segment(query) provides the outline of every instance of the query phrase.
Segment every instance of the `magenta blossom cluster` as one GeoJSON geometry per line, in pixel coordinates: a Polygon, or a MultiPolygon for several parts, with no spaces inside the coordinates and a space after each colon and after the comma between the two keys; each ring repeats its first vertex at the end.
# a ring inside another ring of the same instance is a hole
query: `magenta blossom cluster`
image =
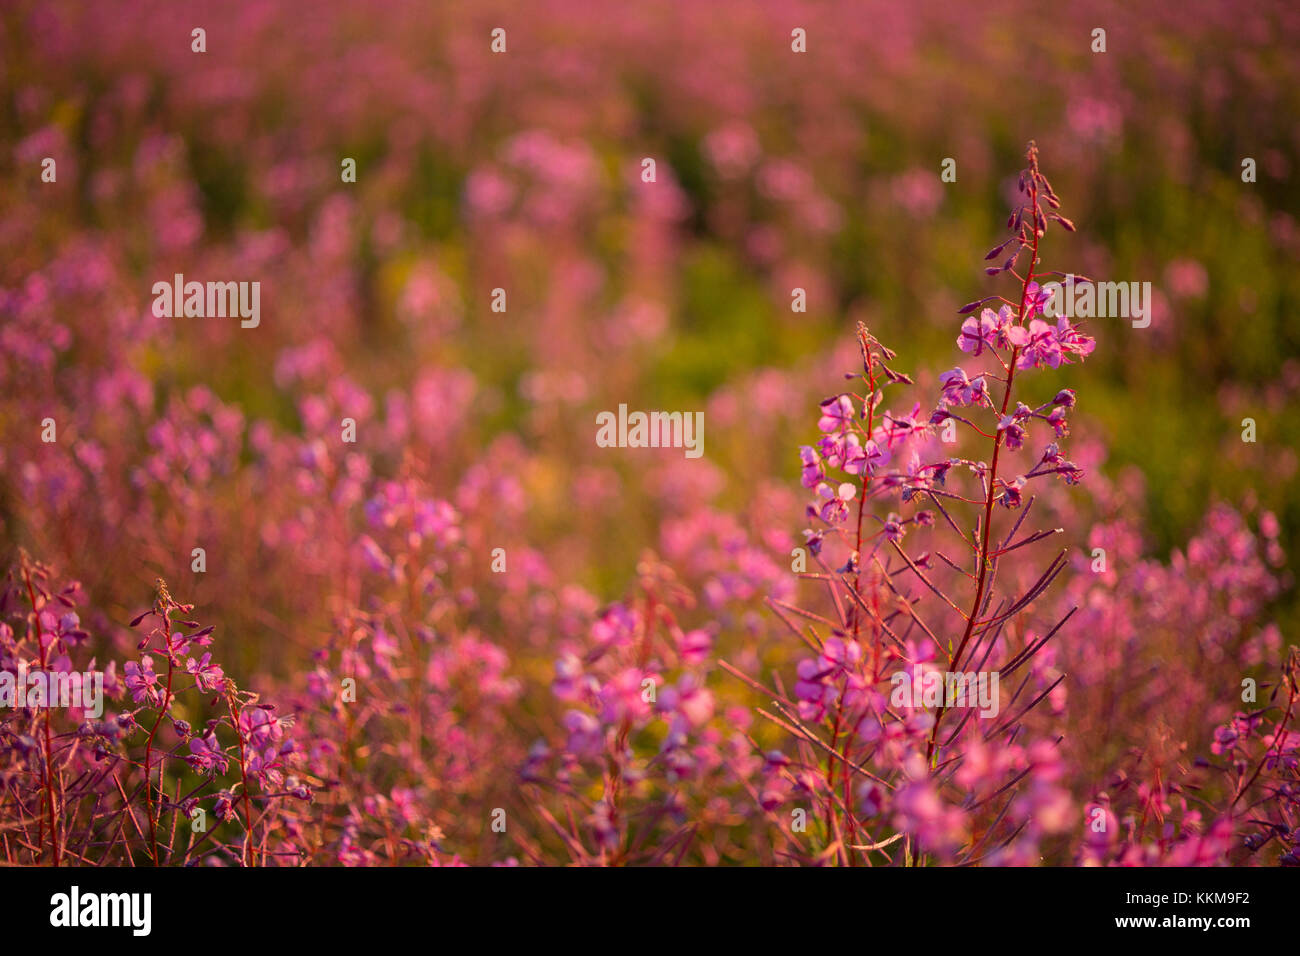
{"type": "MultiPolygon", "coordinates": [[[[131,623],[149,629],[119,673],[114,660],[101,671],[103,699],[94,713],[84,697],[70,702],[47,700],[0,714],[0,806],[26,849],[15,861],[60,864],[166,864],[221,863],[259,865],[300,854],[293,835],[297,809],[313,800],[312,788],[303,780],[291,720],[280,716],[275,706],[238,687],[202,648],[212,644],[214,628],[185,618],[194,606],[176,601],[160,579],[153,605],[131,623]],[[156,670],[155,655],[166,667],[156,670]]],[[[24,556],[5,582],[1,603],[8,618],[0,627],[0,671],[70,675],[76,669],[95,674],[98,665],[83,652],[92,635],[82,629],[75,607],[85,594],[78,582],[58,583],[51,569],[24,556]]]]}

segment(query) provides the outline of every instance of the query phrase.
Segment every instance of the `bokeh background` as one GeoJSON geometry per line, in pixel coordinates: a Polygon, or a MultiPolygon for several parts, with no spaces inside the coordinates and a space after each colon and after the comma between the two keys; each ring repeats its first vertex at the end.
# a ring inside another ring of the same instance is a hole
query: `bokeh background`
{"type": "MultiPolygon", "coordinates": [[[[959,305],[994,291],[981,258],[1000,238],[1029,139],[1079,232],[1052,234],[1046,266],[1155,288],[1151,327],[1096,320],[1097,351],[1051,384],[1077,389],[1073,452],[1108,493],[1101,505],[1079,488],[1070,543],[1081,547],[1116,495],[1142,531],[1134,553],[1165,560],[1196,532],[1213,502],[1276,513],[1288,554],[1300,529],[1296,448],[1300,435],[1300,63],[1300,6],[1281,0],[1156,3],[912,2],[504,3],[14,2],[0,10],[0,552],[26,548],[74,574],[116,622],[145,606],[155,575],[221,625],[227,667],[293,683],[361,584],[351,578],[353,520],[382,478],[415,474],[468,516],[466,589],[510,588],[485,573],[490,548],[506,546],[517,574],[559,603],[619,598],[648,548],[689,558],[681,516],[700,505],[795,536],[804,523],[796,446],[815,437],[816,405],[854,365],[853,323],[863,320],[925,387],[954,362],[959,305]],[[618,407],[705,411],[704,460],[595,448],[594,413],[618,407]],[[151,285],[178,272],[197,280],[261,281],[261,327],[245,331],[235,320],[154,318],[151,285]],[[312,465],[344,415],[358,420],[359,446],[332,471],[312,465]],[[58,445],[39,442],[44,417],[57,419],[58,445]],[[190,572],[194,546],[207,548],[209,572],[190,572]],[[657,183],[641,183],[642,158],[657,160],[657,183]],[[57,159],[57,182],[41,182],[42,158],[57,159]],[[340,182],[342,159],[356,159],[357,183],[340,182]],[[793,288],[807,290],[807,313],[790,311],[793,288]],[[807,30],[807,53],[791,52],[793,28],[807,30]],[[1257,421],[1258,442],[1242,442],[1242,418],[1257,421]],[[491,52],[490,31],[506,30],[506,53],[491,52]],[[206,29],[206,53],[191,52],[193,28],[206,29]],[[494,288],[506,289],[507,312],[490,311],[494,288]],[[1242,182],[1243,159],[1256,162],[1257,182],[1242,182]],[[939,179],[947,157],[956,160],[956,182],[939,179]],[[1092,52],[1094,28],[1105,29],[1105,53],[1092,52]]],[[[551,634],[495,610],[517,676],[546,675],[551,634]]],[[[1298,621],[1294,591],[1284,588],[1267,611],[1289,637],[1298,621]]],[[[790,542],[775,534],[765,560],[781,562],[790,542]]]]}

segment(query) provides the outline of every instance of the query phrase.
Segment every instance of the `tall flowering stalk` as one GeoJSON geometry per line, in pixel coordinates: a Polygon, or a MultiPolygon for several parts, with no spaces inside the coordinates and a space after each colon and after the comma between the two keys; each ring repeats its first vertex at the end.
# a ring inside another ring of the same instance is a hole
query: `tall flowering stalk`
{"type": "Polygon", "coordinates": [[[246,865],[266,863],[268,854],[299,859],[295,814],[287,810],[285,797],[310,802],[313,792],[293,774],[299,761],[288,731],[293,719],[276,716],[275,707],[238,688],[203,648],[211,644],[214,627],[180,619],[194,608],[173,599],[160,579],[152,607],[131,622],[134,628],[152,617],[155,622],[119,675],[116,660],[101,670],[85,651],[93,639],[75,610],[85,594],[77,581],[60,584],[50,567],[25,556],[0,585],[0,675],[40,674],[42,681],[79,674],[99,681],[79,686],[95,689],[56,699],[52,690],[0,710],[0,812],[8,826],[0,842],[0,859],[9,864],[41,862],[48,831],[53,865],[133,865],[145,859],[156,865],[235,860],[246,865]],[[190,720],[224,699],[226,716],[218,714],[196,728],[190,720]],[[239,847],[225,838],[242,802],[239,847]],[[166,678],[153,667],[157,653],[168,661],[166,678]],[[253,828],[262,821],[260,852],[254,853],[253,828]],[[226,790],[222,780],[236,772],[238,776],[226,790]]]}
{"type": "MultiPolygon", "coordinates": [[[[1033,471],[1011,483],[999,478],[999,461],[1004,445],[1013,449],[1023,444],[1023,424],[1029,417],[1040,417],[1044,406],[1032,412],[1020,404],[1015,415],[1008,415],[1017,369],[1056,366],[1090,354],[1096,342],[1077,332],[1065,317],[1059,319],[1055,328],[1032,316],[1043,314],[1048,298],[1036,281],[1040,240],[1048,229],[1049,216],[1043,209],[1044,200],[1052,209],[1060,209],[1060,202],[1039,168],[1036,146],[1031,142],[1027,152],[1028,166],[1019,176],[1019,190],[1028,197],[1013,213],[1007,223],[1014,237],[987,253],[986,260],[1001,256],[1011,247],[1012,253],[1001,265],[987,268],[990,275],[1008,271],[1022,282],[1019,304],[1014,324],[1005,311],[1011,304],[998,296],[1003,305],[995,316],[985,308],[978,319],[966,319],[957,342],[962,351],[978,355],[986,348],[998,361],[1004,373],[1004,385],[985,488],[983,516],[976,559],[978,577],[963,636],[949,663],[957,668],[983,609],[993,561],[989,547],[994,501],[1000,496],[1008,507],[1016,506],[1026,479],[1061,473],[1070,483],[1079,480],[1079,471],[1060,458],[1058,447],[1050,444],[1033,471]],[[1017,270],[1017,262],[1028,249],[1029,258],[1022,277],[1017,270]],[[1011,351],[1005,361],[997,348],[1011,351]]],[[[946,709],[939,709],[927,748],[927,760],[933,755],[939,727],[946,709]]],[[[1061,392],[1054,401],[1060,402],[1053,414],[1074,405],[1073,393],[1061,392]]],[[[1074,232],[1073,223],[1053,211],[1049,217],[1074,232]]],[[[1064,412],[1057,419],[1047,417],[1059,433],[1064,431],[1064,412]]],[[[961,309],[963,314],[974,312],[983,302],[975,302],[961,309]]],[[[961,381],[960,369],[954,369],[945,382],[961,381]]],[[[937,410],[931,422],[947,420],[942,410],[937,410]]]]}
{"type": "MultiPolygon", "coordinates": [[[[46,800],[52,864],[56,869],[60,864],[60,848],[59,831],[56,816],[56,782],[53,758],[52,725],[52,712],[47,709],[43,723],[43,758],[41,764],[41,778],[46,800]]],[[[33,584],[33,573],[42,578],[45,570],[35,565],[24,551],[20,556],[22,582],[33,610],[32,623],[35,629],[39,654],[40,667],[43,672],[49,665],[49,650],[54,641],[54,634],[47,640],[42,624],[36,588],[33,584]]],[[[45,820],[43,818],[37,838],[38,851],[42,846],[45,820]]]]}
{"type": "Polygon", "coordinates": [[[796,799],[810,796],[821,809],[823,846],[810,858],[847,864],[893,859],[897,844],[906,862],[1034,859],[1041,839],[1065,830],[1076,814],[1059,781],[1061,757],[1051,739],[1032,740],[1023,719],[1060,681],[1031,663],[1065,619],[1032,638],[1030,607],[1067,565],[1058,552],[1038,574],[1006,574],[1018,594],[995,596],[1003,557],[1059,533],[1061,528],[1020,534],[1033,500],[1024,496],[1030,481],[1055,475],[1075,484],[1083,474],[1059,449],[1076,396],[1068,389],[1035,406],[1012,400],[1018,373],[1081,361],[1096,345],[1066,319],[1043,320],[1049,295],[1040,285],[1039,244],[1053,221],[1073,231],[1030,143],[1019,185],[1024,200],[1007,221],[1011,236],[988,253],[990,275],[1011,274],[1018,282],[1018,299],[990,296],[965,306],[957,347],[984,366],[977,371],[956,367],[939,376],[940,399],[928,417],[918,401],[906,415],[884,409],[885,389],[913,381],[891,366],[897,356],[859,324],[860,390],[843,392],[820,403],[819,444],[802,448],[803,485],[816,493],[806,545],[821,569],[802,574],[824,591],[824,609],[773,600],[768,603],[814,654],[800,661],[792,695],[776,687],[774,711],[759,711],[796,738],[798,756],[768,755],[769,790],[796,799]],[[960,441],[959,428],[988,450],[986,459],[953,458],[944,445],[960,441]],[[994,534],[995,504],[1019,513],[999,540],[994,534]],[[1050,439],[1036,456],[1026,452],[1032,429],[1051,428],[1050,439]],[[866,500],[897,499],[897,511],[873,515],[866,500]],[[949,487],[949,477],[966,470],[974,479],[969,492],[949,487]],[[955,728],[944,724],[956,705],[967,710],[955,728]],[[1020,680],[1008,702],[999,691],[1011,676],[1020,680]],[[969,697],[992,686],[976,711],[969,697]],[[938,604],[922,615],[922,601],[938,604]]]}
{"type": "MultiPolygon", "coordinates": [[[[294,720],[277,716],[273,705],[258,703],[257,696],[241,690],[203,648],[211,644],[214,626],[202,626],[195,620],[173,620],[173,615],[191,615],[195,606],[176,601],[160,577],[152,607],[130,622],[136,628],[151,617],[156,623],[137,647],[144,655],[125,664],[125,688],[140,709],[128,716],[129,725],[139,725],[139,714],[149,707],[155,711],[146,740],[142,768],[148,830],[148,849],[154,865],[161,865],[172,858],[179,817],[191,818],[200,805],[195,795],[231,771],[232,761],[239,774],[234,788],[218,792],[212,810],[219,824],[239,817],[241,804],[243,831],[236,858],[245,866],[256,864],[250,778],[261,784],[263,800],[269,804],[287,795],[310,800],[310,789],[284,774],[297,748],[285,733],[294,720]],[[224,704],[225,715],[210,719],[200,731],[172,711],[181,691],[194,691],[199,699],[211,694],[210,705],[224,704]],[[176,799],[167,800],[164,765],[170,759],[202,781],[182,799],[178,779],[176,799]],[[153,779],[155,748],[163,722],[170,721],[177,744],[159,755],[157,793],[153,779]],[[158,838],[164,810],[172,811],[172,833],[164,843],[158,838]],[[155,671],[150,651],[162,654],[168,663],[165,683],[155,671]],[[234,745],[221,744],[218,729],[235,737],[234,745]],[[175,687],[182,674],[192,682],[185,688],[175,687]],[[188,754],[182,755],[182,745],[188,745],[188,754]]],[[[202,840],[187,846],[183,856],[187,860],[202,840]]]]}

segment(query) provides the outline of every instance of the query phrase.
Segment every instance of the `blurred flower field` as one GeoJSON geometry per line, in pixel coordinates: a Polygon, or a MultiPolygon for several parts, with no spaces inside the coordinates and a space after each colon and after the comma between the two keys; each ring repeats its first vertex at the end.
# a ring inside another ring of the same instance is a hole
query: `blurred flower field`
{"type": "Polygon", "coordinates": [[[1281,0],[1130,4],[737,2],[356,4],[19,2],[0,8],[0,563],[0,671],[102,671],[105,710],[0,705],[0,857],[6,864],[421,865],[1295,865],[1300,862],[1299,605],[1288,558],[1300,547],[1300,64],[1300,8],[1281,0]],[[1152,286],[1150,325],[1110,317],[1054,327],[1039,308],[1045,270],[1152,286]],[[936,666],[1001,673],[1002,709],[990,719],[890,697],[898,677],[936,666]],[[596,416],[621,406],[702,414],[702,457],[674,448],[601,447],[596,416]],[[260,317],[159,315],[153,289],[174,278],[260,284],[260,317]]]}

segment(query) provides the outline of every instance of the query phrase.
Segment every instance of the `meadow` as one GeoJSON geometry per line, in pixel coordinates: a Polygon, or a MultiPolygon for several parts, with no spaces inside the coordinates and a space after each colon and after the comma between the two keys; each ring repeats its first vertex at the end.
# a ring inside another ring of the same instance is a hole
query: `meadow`
{"type": "Polygon", "coordinates": [[[100,673],[104,710],[0,695],[0,859],[7,865],[1300,865],[1300,608],[1288,559],[1300,544],[1300,223],[1300,9],[1288,2],[1030,3],[577,2],[317,3],[18,0],[0,11],[0,673],[100,673]],[[1151,290],[1143,315],[1056,316],[1047,285],[1071,276],[1151,290]]]}

